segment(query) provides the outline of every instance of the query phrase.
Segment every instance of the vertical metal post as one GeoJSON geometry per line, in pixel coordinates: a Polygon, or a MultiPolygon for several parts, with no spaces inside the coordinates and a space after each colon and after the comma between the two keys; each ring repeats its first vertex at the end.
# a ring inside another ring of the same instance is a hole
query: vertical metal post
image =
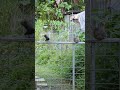
{"type": "MultiPolygon", "coordinates": [[[[73,44],[72,47],[72,65],[73,73],[72,71],[73,75],[73,77],[72,80],[73,78],[72,82],[73,86],[73,90],[75,90],[75,44],[73,44]]],[[[73,29],[73,19],[71,23],[70,22],[71,26],[71,29],[70,29],[72,33],[72,42],[74,37],[73,38],[74,34],[73,29]]],[[[73,1],[71,0],[71,5],[73,5],[73,1]]],[[[73,16],[73,11],[72,14],[73,16]]]]}
{"type": "Polygon", "coordinates": [[[73,73],[72,80],[73,78],[72,82],[73,86],[73,90],[75,90],[75,44],[73,44],[72,47],[72,70],[73,68],[72,73],[73,73]]]}
{"type": "Polygon", "coordinates": [[[50,85],[49,90],[51,90],[51,86],[50,85]]]}
{"type": "MultiPolygon", "coordinates": [[[[120,48],[119,49],[119,90],[120,90],[120,48]]],[[[120,46],[120,42],[117,44],[120,46]]]]}
{"type": "Polygon", "coordinates": [[[95,90],[95,43],[91,43],[91,90],[95,90]]]}
{"type": "MultiPolygon", "coordinates": [[[[62,44],[60,44],[60,56],[62,56],[62,44]]],[[[61,63],[60,68],[61,68],[60,71],[61,69],[60,75],[62,71],[63,73],[62,69],[63,71],[62,66],[63,68],[62,63],[63,63],[61,59],[60,63],[61,61],[60,65],[61,63]]],[[[63,86],[61,85],[61,90],[62,90],[63,86]]],[[[62,83],[62,77],[61,79],[61,83],[62,83]]],[[[60,39],[60,41],[61,41],[61,40],[60,39]]]]}

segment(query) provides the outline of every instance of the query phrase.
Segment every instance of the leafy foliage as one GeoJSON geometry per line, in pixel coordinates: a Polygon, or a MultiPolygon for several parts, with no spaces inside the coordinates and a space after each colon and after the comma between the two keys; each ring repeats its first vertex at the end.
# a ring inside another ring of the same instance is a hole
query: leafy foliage
{"type": "Polygon", "coordinates": [[[62,20],[63,18],[63,14],[61,8],[66,8],[64,9],[69,10],[71,8],[71,4],[70,6],[67,2],[63,2],[58,5],[58,8],[56,8],[52,5],[54,5],[54,1],[52,0],[51,0],[48,2],[49,1],[43,2],[39,0],[37,1],[36,2],[36,20],[37,18],[41,18],[41,19],[46,21],[49,22],[49,20],[53,20],[57,19],[58,20],[62,20]]]}
{"type": "MultiPolygon", "coordinates": [[[[35,55],[35,71],[38,76],[46,78],[63,78],[67,79],[72,78],[72,45],[61,45],[63,46],[57,45],[45,45],[39,44],[36,42],[35,47],[36,48],[35,55]],[[62,67],[64,68],[61,68],[62,67]]],[[[72,7],[71,8],[70,2],[64,2],[59,5],[58,8],[53,8],[51,4],[53,4],[53,1],[50,1],[49,4],[46,0],[46,2],[37,3],[36,6],[36,25],[35,23],[36,29],[36,41],[43,41],[44,41],[43,36],[39,35],[42,34],[46,33],[49,31],[54,31],[55,34],[54,37],[51,37],[50,40],[59,41],[67,41],[68,37],[68,31],[63,29],[66,28],[68,25],[68,23],[67,23],[62,20],[64,17],[62,13],[61,8],[64,8],[69,11],[72,7]],[[46,24],[46,28],[44,30],[44,28],[46,24]]],[[[81,67],[83,69],[84,69],[84,62],[85,58],[84,53],[85,55],[84,47],[85,49],[84,45],[82,46],[75,46],[76,50],[75,52],[76,54],[75,59],[76,57],[76,67],[81,67]],[[81,63],[82,61],[83,63],[81,63]]],[[[76,71],[76,73],[83,73],[79,75],[76,75],[76,83],[78,90],[80,89],[84,90],[84,79],[85,77],[84,72],[85,74],[84,70],[80,70],[77,68],[76,71]]],[[[78,30],[78,31],[72,34],[76,34],[81,40],[81,41],[85,41],[85,33],[83,33],[78,30]]]]}
{"type": "MultiPolygon", "coordinates": [[[[0,75],[0,89],[3,90],[29,90],[34,88],[33,84],[34,74],[34,57],[33,52],[34,54],[34,49],[33,44],[35,43],[29,42],[15,42],[1,41],[0,46],[1,47],[0,50],[0,69],[1,74],[0,75]],[[30,55],[32,56],[29,56],[30,55]]],[[[6,0],[2,0],[0,4],[0,19],[2,22],[0,24],[0,35],[4,37],[4,36],[13,35],[13,33],[11,30],[11,24],[14,22],[11,22],[11,17],[13,20],[15,13],[17,17],[18,13],[17,11],[18,9],[18,0],[11,0],[13,1],[6,0]]],[[[17,25],[20,26],[18,23],[13,26],[17,27],[17,28],[14,29],[16,30],[14,33],[14,34],[19,35],[23,34],[22,30],[21,32],[21,27],[19,30],[17,26],[17,25]]]]}
{"type": "Polygon", "coordinates": [[[93,13],[94,14],[92,19],[96,22],[99,23],[103,23],[105,26],[105,30],[107,33],[108,38],[119,38],[120,36],[119,34],[120,30],[119,32],[120,26],[119,21],[120,17],[119,13],[120,15],[119,11],[115,10],[111,8],[111,10],[107,9],[108,10],[99,10],[97,9],[93,10],[92,14],[93,13]]]}

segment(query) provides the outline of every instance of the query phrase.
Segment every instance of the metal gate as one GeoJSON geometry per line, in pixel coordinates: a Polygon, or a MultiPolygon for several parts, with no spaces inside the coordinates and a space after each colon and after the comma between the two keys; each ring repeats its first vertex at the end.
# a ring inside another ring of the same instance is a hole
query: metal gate
{"type": "MultiPolygon", "coordinates": [[[[71,21],[69,21],[68,24],[68,26],[64,28],[61,29],[63,30],[59,32],[61,33],[54,32],[48,32],[47,34],[50,39],[49,41],[45,41],[44,37],[43,37],[45,33],[40,32],[40,41],[36,41],[35,46],[36,44],[35,50],[36,48],[35,55],[35,64],[36,70],[35,68],[36,78],[36,89],[39,90],[84,90],[85,88],[85,50],[85,42],[74,42],[74,38],[78,35],[75,33],[77,29],[75,25],[72,25],[71,21]],[[47,59],[44,59],[45,58],[47,59]]],[[[51,26],[51,31],[52,31],[53,28],[51,26]]]]}
{"type": "MultiPolygon", "coordinates": [[[[84,87],[84,78],[83,78],[85,74],[84,71],[85,68],[84,67],[84,60],[76,60],[76,57],[79,57],[77,56],[76,55],[75,49],[76,45],[81,46],[79,45],[83,45],[86,43],[82,42],[77,43],[71,42],[38,42],[38,44],[45,44],[43,45],[47,44],[48,45],[48,49],[50,49],[51,43],[54,48],[55,49],[51,49],[53,50],[56,49],[57,51],[58,52],[54,55],[59,54],[61,55],[65,54],[65,57],[71,57],[67,59],[69,60],[62,60],[62,58],[61,61],[54,60],[59,63],[58,64],[57,66],[53,66],[51,67],[54,71],[54,67],[59,68],[58,70],[60,70],[58,78],[54,77],[55,72],[51,73],[48,73],[53,75],[53,77],[39,77],[41,78],[36,77],[37,89],[39,86],[39,90],[80,90],[80,89],[83,90],[85,89],[81,89],[84,87]],[[63,52],[66,52],[68,50],[71,52],[68,54],[63,52]],[[81,63],[83,66],[81,67],[79,67],[81,66],[76,64],[81,63]],[[83,82],[82,83],[81,85],[76,84],[79,82],[83,82]],[[81,74],[82,78],[77,78],[75,77],[80,76],[81,74]],[[67,49],[65,50],[66,47],[63,46],[68,46],[67,49]],[[79,71],[75,71],[77,70],[79,70],[77,69],[81,70],[81,72],[79,71]],[[57,45],[61,47],[56,47],[57,45]],[[66,75],[67,76],[62,76],[62,75],[66,75]],[[77,89],[78,87],[79,89],[77,89]],[[66,65],[67,64],[69,65],[66,65]],[[67,71],[64,71],[65,70],[67,71]],[[82,71],[83,70],[83,73],[82,71]]],[[[53,62],[55,61],[50,61],[53,62]]],[[[56,56],[52,56],[54,57],[56,56]]],[[[84,57],[83,55],[82,57],[84,57]]],[[[45,72],[47,72],[46,70],[45,72]]],[[[45,67],[44,68],[45,70],[45,67]]]]}

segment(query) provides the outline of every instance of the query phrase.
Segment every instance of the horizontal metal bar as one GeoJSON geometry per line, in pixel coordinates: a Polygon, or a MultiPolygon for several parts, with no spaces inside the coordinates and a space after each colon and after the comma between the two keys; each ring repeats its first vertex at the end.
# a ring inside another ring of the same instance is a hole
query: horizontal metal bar
{"type": "Polygon", "coordinates": [[[118,85],[120,84],[112,83],[94,83],[97,85],[118,85]]]}
{"type": "Polygon", "coordinates": [[[33,38],[28,38],[24,36],[10,36],[6,37],[0,37],[0,41],[11,41],[15,42],[26,41],[30,41],[34,42],[36,40],[33,38]]]}
{"type": "Polygon", "coordinates": [[[77,42],[79,43],[71,42],[53,42],[47,41],[45,42],[37,41],[38,44],[85,44],[85,42],[77,42]]]}
{"type": "MultiPolygon", "coordinates": [[[[112,83],[95,83],[95,85],[118,85],[120,84],[112,83]]],[[[93,84],[90,83],[86,83],[91,85],[93,84]]]]}
{"type": "MultiPolygon", "coordinates": [[[[120,38],[107,38],[105,39],[100,41],[96,40],[87,40],[84,42],[77,42],[79,43],[71,42],[52,42],[50,41],[46,42],[36,41],[40,44],[85,44],[85,42],[88,43],[115,43],[120,42],[120,38]]],[[[9,36],[5,37],[0,37],[0,41],[35,41],[35,39],[33,38],[28,38],[24,36],[9,36]]]]}
{"type": "Polygon", "coordinates": [[[92,71],[97,71],[95,72],[100,71],[117,71],[118,72],[120,70],[112,69],[93,69],[95,70],[91,69],[89,70],[92,71]]]}
{"type": "Polygon", "coordinates": [[[100,54],[102,55],[96,55],[96,57],[118,57],[120,55],[104,55],[100,54]]]}
{"type": "Polygon", "coordinates": [[[87,40],[84,42],[77,42],[79,43],[71,42],[54,42],[48,41],[44,42],[40,41],[37,41],[38,44],[79,44],[92,43],[120,43],[120,38],[108,38],[100,41],[96,40],[87,40]]]}
{"type": "Polygon", "coordinates": [[[107,38],[100,41],[98,40],[87,40],[84,42],[89,43],[116,43],[120,42],[120,38],[107,38]]]}

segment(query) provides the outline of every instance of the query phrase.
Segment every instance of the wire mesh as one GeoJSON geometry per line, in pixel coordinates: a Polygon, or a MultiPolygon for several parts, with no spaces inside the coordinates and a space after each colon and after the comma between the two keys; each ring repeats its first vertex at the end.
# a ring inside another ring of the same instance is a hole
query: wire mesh
{"type": "MultiPolygon", "coordinates": [[[[63,44],[65,43],[59,44],[60,43],[52,44],[41,44],[39,43],[39,45],[44,46],[42,47],[37,48],[36,53],[37,54],[38,52],[42,54],[42,55],[46,53],[47,52],[49,52],[45,55],[50,57],[46,60],[47,64],[45,65],[40,65],[39,66],[39,70],[37,66],[36,71],[36,76],[37,74],[40,78],[44,78],[45,79],[47,84],[46,89],[47,90],[78,90],[82,89],[83,90],[84,86],[85,68],[84,67],[84,44],[76,44],[75,46],[75,43],[73,48],[73,44],[63,44]],[[83,53],[77,51],[81,48],[83,49],[82,51],[83,53]],[[45,49],[46,47],[46,51],[44,52],[41,51],[44,49],[45,49]],[[41,74],[38,73],[40,69],[41,73],[41,74]],[[50,63],[51,65],[51,66],[49,65],[50,63]],[[51,54],[52,56],[49,55],[51,54]],[[52,58],[53,57],[55,58],[52,58]],[[82,58],[79,58],[80,57],[82,58]]],[[[42,61],[45,61],[41,59],[41,64],[42,64],[42,61]]],[[[42,87],[40,90],[44,90],[42,87]]],[[[36,59],[36,61],[39,61],[37,58],[36,59]]],[[[38,63],[40,62],[35,62],[38,63]]]]}
{"type": "Polygon", "coordinates": [[[79,43],[74,42],[74,38],[78,35],[77,31],[81,31],[76,27],[75,23],[70,21],[70,16],[69,15],[65,17],[68,18],[66,22],[68,22],[66,26],[59,28],[60,30],[56,32],[54,30],[54,24],[52,24],[50,30],[44,30],[39,33],[40,37],[39,36],[39,41],[36,41],[36,58],[35,62],[36,66],[35,72],[36,70],[36,76],[40,77],[38,78],[42,78],[46,81],[41,81],[37,82],[36,80],[36,89],[45,90],[84,90],[85,88],[85,84],[84,86],[85,80],[85,64],[84,66],[85,60],[85,50],[84,52],[85,46],[85,42],[77,42],[79,43]],[[46,34],[50,39],[49,41],[45,41],[44,35],[46,34]]]}
{"type": "MultiPolygon", "coordinates": [[[[114,26],[115,25],[119,24],[114,22],[116,22],[118,21],[112,18],[113,16],[114,18],[113,12],[114,14],[119,12],[119,0],[91,0],[89,1],[85,1],[87,2],[86,15],[87,20],[86,39],[86,60],[86,90],[118,90],[120,89],[119,86],[120,82],[119,75],[119,58],[120,48],[119,44],[120,42],[119,35],[118,35],[113,32],[119,32],[119,30],[115,29],[114,26]],[[94,25],[94,20],[95,20],[98,25],[100,21],[101,20],[93,19],[96,17],[100,17],[103,20],[102,23],[105,23],[105,30],[107,34],[107,38],[104,39],[106,40],[98,41],[94,40],[94,38],[92,32],[91,25],[94,25]],[[113,23],[115,24],[111,27],[110,25],[113,24],[113,23]],[[106,14],[108,15],[107,19],[106,18],[106,14]],[[110,9],[110,12],[108,12],[109,10],[107,9],[110,9]],[[106,21],[109,21],[109,25],[108,22],[106,21]],[[95,13],[96,11],[97,13],[97,14],[95,13]],[[90,30],[91,32],[88,31],[90,30]],[[106,25],[108,24],[108,26],[106,25]],[[88,43],[87,41],[88,39],[88,43]]],[[[118,19],[118,18],[119,17],[115,18],[118,19]]]]}
{"type": "Polygon", "coordinates": [[[0,47],[1,45],[0,50],[0,64],[1,70],[0,68],[1,73],[0,77],[1,81],[0,82],[3,84],[0,84],[1,89],[19,89],[17,88],[22,89],[34,89],[34,81],[33,83],[32,79],[28,78],[29,77],[34,78],[34,53],[33,55],[34,51],[34,44],[33,40],[32,43],[30,40],[26,41],[20,40],[22,41],[18,41],[14,40],[16,41],[1,40],[0,38],[0,47]]]}
{"type": "Polygon", "coordinates": [[[29,16],[27,19],[28,20],[32,19],[33,21],[31,22],[34,22],[34,15],[30,13],[29,12],[29,11],[34,12],[34,10],[29,9],[27,15],[23,14],[23,13],[19,6],[20,4],[18,0],[12,1],[6,0],[2,0],[0,4],[4,6],[1,6],[1,18],[0,16],[1,21],[5,21],[0,23],[0,28],[1,32],[0,37],[0,72],[1,70],[0,79],[0,89],[2,90],[7,89],[5,90],[9,89],[13,90],[20,89],[25,90],[23,89],[29,90],[34,89],[34,80],[33,82],[34,76],[34,40],[35,42],[34,38],[26,38],[24,34],[26,30],[24,29],[23,28],[20,24],[21,21],[26,19],[26,17],[29,16]]]}
{"type": "Polygon", "coordinates": [[[104,43],[96,44],[97,48],[95,51],[96,51],[95,56],[96,60],[95,62],[96,66],[95,68],[96,78],[95,80],[96,84],[95,82],[96,88],[100,89],[98,90],[102,89],[106,89],[113,90],[111,89],[119,90],[119,51],[120,53],[119,49],[120,45],[119,47],[119,42],[117,43],[106,43],[106,44],[104,43]],[[98,51],[97,49],[99,49],[99,53],[98,51]],[[99,87],[100,86],[102,87],[99,87]]]}

